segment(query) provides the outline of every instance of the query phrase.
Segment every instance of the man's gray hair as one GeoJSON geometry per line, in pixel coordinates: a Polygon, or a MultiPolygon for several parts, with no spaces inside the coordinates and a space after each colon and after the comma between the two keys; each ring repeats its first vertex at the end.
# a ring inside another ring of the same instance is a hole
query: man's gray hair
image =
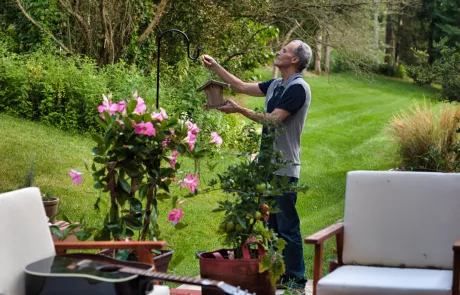
{"type": "Polygon", "coordinates": [[[294,42],[297,42],[301,44],[294,50],[294,55],[298,57],[300,59],[298,67],[298,72],[303,72],[308,66],[310,62],[312,55],[312,51],[310,47],[304,42],[300,40],[294,40],[294,42]]]}

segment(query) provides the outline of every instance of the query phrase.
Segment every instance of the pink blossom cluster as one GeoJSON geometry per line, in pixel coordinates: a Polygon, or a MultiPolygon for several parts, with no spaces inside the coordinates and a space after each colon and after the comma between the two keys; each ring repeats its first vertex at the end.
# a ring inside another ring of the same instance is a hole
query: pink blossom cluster
{"type": "Polygon", "coordinates": [[[180,209],[172,209],[169,214],[168,217],[168,221],[172,222],[173,224],[177,224],[181,219],[184,215],[183,210],[179,208],[180,209]]]}
{"type": "Polygon", "coordinates": [[[188,174],[185,179],[184,179],[180,181],[180,185],[185,188],[186,187],[187,187],[192,191],[190,192],[195,192],[196,189],[199,183],[198,180],[199,175],[197,174],[188,174]]]}

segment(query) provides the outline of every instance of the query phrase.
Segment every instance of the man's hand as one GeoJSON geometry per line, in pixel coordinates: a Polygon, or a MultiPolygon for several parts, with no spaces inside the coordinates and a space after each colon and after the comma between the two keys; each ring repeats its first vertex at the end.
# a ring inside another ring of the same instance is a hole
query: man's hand
{"type": "Polygon", "coordinates": [[[207,55],[202,55],[202,58],[204,66],[209,69],[213,69],[218,65],[217,63],[211,56],[207,55]]]}
{"type": "Polygon", "coordinates": [[[233,113],[239,112],[241,108],[239,105],[232,100],[230,99],[228,99],[225,105],[218,108],[218,110],[222,111],[223,112],[228,114],[233,113]]]}

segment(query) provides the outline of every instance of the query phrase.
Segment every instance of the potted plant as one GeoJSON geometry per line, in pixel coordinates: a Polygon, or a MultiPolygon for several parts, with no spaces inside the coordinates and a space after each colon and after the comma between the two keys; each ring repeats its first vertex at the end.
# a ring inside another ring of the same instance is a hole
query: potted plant
{"type": "MultiPolygon", "coordinates": [[[[51,196],[50,192],[48,189],[46,194],[42,194],[43,203],[45,210],[46,214],[50,222],[53,223],[58,212],[59,198],[51,196]]],[[[35,161],[35,155],[33,155],[29,165],[26,170],[26,172],[22,184],[18,187],[19,189],[33,186],[35,181],[36,166],[35,161]]]]}
{"type": "Polygon", "coordinates": [[[45,194],[42,194],[42,199],[46,214],[49,219],[49,220],[53,224],[58,213],[59,198],[51,196],[49,189],[45,194]]]}
{"type": "MultiPolygon", "coordinates": [[[[260,151],[255,159],[252,152],[242,154],[242,161],[228,167],[227,171],[218,175],[218,179],[213,180],[211,185],[217,185],[227,193],[227,199],[219,202],[214,212],[224,212],[223,217],[220,223],[218,231],[224,238],[224,244],[231,246],[227,249],[200,254],[200,271],[202,277],[218,280],[223,280],[229,283],[259,294],[275,294],[275,284],[285,270],[282,252],[286,243],[273,230],[268,227],[267,221],[270,215],[280,211],[274,207],[274,196],[279,196],[288,191],[303,191],[308,188],[303,185],[290,185],[285,177],[274,176],[274,172],[290,164],[284,160],[282,154],[274,149],[274,142],[278,132],[283,132],[279,127],[271,125],[267,122],[266,126],[274,131],[264,135],[260,151]]],[[[203,294],[214,294],[212,290],[204,288],[203,294]]]]}
{"type": "MultiPolygon", "coordinates": [[[[170,201],[171,209],[167,218],[177,230],[187,226],[181,220],[184,214],[180,206],[183,204],[177,192],[173,193],[170,188],[174,186],[187,189],[186,197],[192,196],[197,192],[198,180],[198,164],[190,171],[183,171],[180,162],[186,157],[191,158],[196,164],[211,148],[202,149],[199,143],[200,131],[197,125],[186,119],[181,119],[177,116],[169,116],[164,109],[156,110],[147,106],[142,98],[136,92],[131,99],[122,100],[118,103],[112,102],[112,97],[103,95],[103,102],[98,108],[100,115],[96,119],[104,133],[91,135],[96,144],[92,151],[94,156],[92,166],[86,168],[92,173],[95,188],[109,194],[109,210],[99,228],[87,228],[88,236],[93,235],[95,240],[126,240],[137,239],[141,241],[160,239],[160,230],[157,221],[160,216],[157,205],[159,201],[170,201]]],[[[131,254],[124,251],[117,252],[118,258],[126,258],[131,254]]],[[[99,208],[100,196],[96,199],[95,208],[99,208]]],[[[73,180],[82,175],[73,174],[73,180]]]]}

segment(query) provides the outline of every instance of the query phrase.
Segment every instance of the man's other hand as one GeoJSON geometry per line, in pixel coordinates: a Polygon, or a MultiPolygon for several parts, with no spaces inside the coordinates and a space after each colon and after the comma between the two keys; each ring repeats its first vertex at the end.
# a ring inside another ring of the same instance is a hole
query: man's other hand
{"type": "Polygon", "coordinates": [[[225,105],[218,108],[218,110],[219,110],[223,112],[228,114],[233,113],[239,112],[239,111],[241,107],[236,103],[233,100],[229,99],[228,99],[225,105]]]}

